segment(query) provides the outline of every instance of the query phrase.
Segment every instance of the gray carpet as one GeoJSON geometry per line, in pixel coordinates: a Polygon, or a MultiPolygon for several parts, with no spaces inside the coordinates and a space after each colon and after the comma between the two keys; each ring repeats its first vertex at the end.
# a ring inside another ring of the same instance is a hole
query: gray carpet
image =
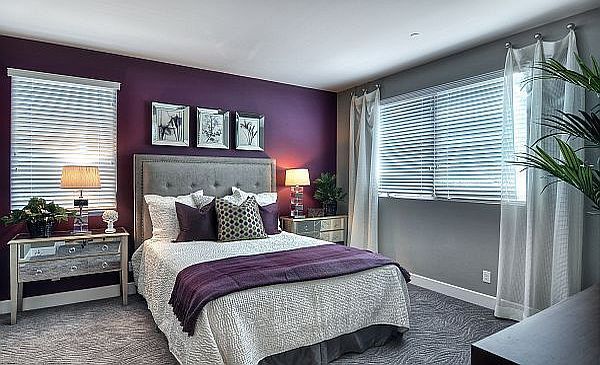
{"type": "MultiPolygon", "coordinates": [[[[176,364],[163,335],[154,331],[153,321],[144,301],[139,295],[130,296],[130,305],[121,307],[120,300],[116,298],[20,313],[17,324],[10,327],[8,314],[0,316],[0,364],[176,364]]],[[[378,348],[372,348],[361,354],[352,354],[335,361],[335,365],[369,364],[470,364],[470,344],[508,326],[514,322],[495,319],[490,310],[411,285],[409,285],[411,305],[411,329],[400,339],[378,348]]]]}

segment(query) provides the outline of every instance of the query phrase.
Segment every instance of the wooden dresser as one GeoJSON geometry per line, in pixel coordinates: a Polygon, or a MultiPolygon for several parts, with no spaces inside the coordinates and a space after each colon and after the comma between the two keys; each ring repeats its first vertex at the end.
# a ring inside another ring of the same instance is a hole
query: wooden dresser
{"type": "Polygon", "coordinates": [[[327,241],[346,244],[347,234],[347,215],[337,215],[335,216],[301,218],[283,217],[281,218],[283,230],[300,235],[316,238],[327,241]]]}
{"type": "Polygon", "coordinates": [[[80,234],[74,235],[69,232],[57,232],[49,237],[32,238],[27,234],[20,234],[16,236],[8,243],[10,247],[10,283],[11,305],[11,324],[16,324],[17,311],[22,309],[23,291],[23,283],[46,280],[58,280],[67,277],[117,271],[121,272],[121,286],[123,305],[127,305],[128,261],[128,234],[126,230],[119,227],[115,233],[106,233],[102,230],[93,231],[87,234],[80,234]]]}

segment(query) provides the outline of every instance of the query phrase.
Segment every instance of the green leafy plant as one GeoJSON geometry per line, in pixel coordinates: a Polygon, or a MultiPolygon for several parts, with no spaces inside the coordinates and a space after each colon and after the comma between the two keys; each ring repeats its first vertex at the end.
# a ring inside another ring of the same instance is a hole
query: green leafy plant
{"type": "Polygon", "coordinates": [[[23,222],[31,223],[48,222],[57,222],[66,221],[69,217],[74,215],[74,213],[70,212],[66,209],[61,207],[53,202],[47,202],[42,198],[33,197],[29,201],[27,205],[21,209],[12,210],[11,213],[1,218],[0,219],[1,222],[6,225],[15,224],[23,222]]]}
{"type": "Polygon", "coordinates": [[[341,188],[336,186],[336,175],[331,173],[326,172],[321,174],[319,178],[315,179],[313,182],[315,186],[314,198],[319,201],[323,204],[327,204],[336,203],[344,199],[346,195],[341,188]]]}
{"type": "MultiPolygon", "coordinates": [[[[599,110],[599,104],[587,111],[581,110],[576,114],[559,111],[554,115],[546,117],[541,124],[555,131],[534,142],[529,148],[529,152],[517,155],[523,160],[514,163],[522,166],[536,168],[545,171],[557,179],[548,183],[545,188],[559,181],[564,181],[582,192],[592,202],[594,210],[600,210],[600,172],[597,165],[587,163],[577,156],[577,151],[558,136],[565,135],[569,138],[580,137],[584,142],[583,150],[600,148],[600,117],[595,111],[599,110]],[[558,145],[561,154],[561,158],[555,158],[537,144],[545,138],[553,138],[558,145]]],[[[561,80],[581,87],[590,92],[595,93],[596,97],[600,98],[600,67],[598,62],[592,55],[591,65],[587,65],[583,59],[576,55],[576,59],[581,72],[570,70],[553,59],[532,66],[542,71],[541,75],[532,77],[526,81],[538,79],[552,79],[561,80]]]]}

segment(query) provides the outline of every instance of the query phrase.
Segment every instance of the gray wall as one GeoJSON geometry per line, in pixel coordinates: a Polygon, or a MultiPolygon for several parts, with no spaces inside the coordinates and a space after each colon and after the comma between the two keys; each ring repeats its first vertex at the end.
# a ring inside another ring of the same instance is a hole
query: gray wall
{"type": "MultiPolygon", "coordinates": [[[[380,251],[396,259],[413,273],[495,296],[498,253],[500,205],[380,198],[379,229],[380,251]],[[492,284],[483,284],[481,278],[483,268],[492,271],[492,284]]],[[[593,54],[600,59],[600,8],[591,11],[485,44],[457,54],[373,81],[338,94],[337,161],[338,183],[347,190],[348,182],[349,103],[351,91],[381,84],[381,98],[388,97],[492,71],[503,69],[506,52],[504,45],[507,40],[517,47],[533,43],[535,32],[541,32],[547,40],[562,38],[566,33],[566,23],[575,22],[580,54],[587,58],[594,47],[593,54]]],[[[587,217],[583,261],[583,281],[585,287],[600,281],[600,217],[587,217]]],[[[588,95],[588,105],[598,102],[592,95],[588,95]]]]}

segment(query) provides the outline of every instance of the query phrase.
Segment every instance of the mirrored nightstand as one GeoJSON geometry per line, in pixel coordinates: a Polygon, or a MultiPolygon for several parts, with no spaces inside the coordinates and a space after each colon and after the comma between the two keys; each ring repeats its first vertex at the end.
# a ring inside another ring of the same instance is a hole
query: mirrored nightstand
{"type": "Polygon", "coordinates": [[[39,237],[33,238],[26,234],[20,234],[16,236],[8,243],[10,247],[10,283],[11,305],[11,324],[15,324],[18,310],[22,310],[23,292],[23,283],[46,280],[58,280],[68,277],[109,272],[120,272],[123,305],[127,305],[128,283],[128,232],[123,228],[118,228],[115,233],[106,233],[102,230],[92,231],[88,234],[73,235],[69,232],[56,232],[49,237],[39,237]]]}
{"type": "Polygon", "coordinates": [[[305,218],[280,217],[283,230],[300,235],[316,238],[327,241],[346,244],[347,236],[347,215],[338,215],[334,216],[317,217],[305,218]]]}

